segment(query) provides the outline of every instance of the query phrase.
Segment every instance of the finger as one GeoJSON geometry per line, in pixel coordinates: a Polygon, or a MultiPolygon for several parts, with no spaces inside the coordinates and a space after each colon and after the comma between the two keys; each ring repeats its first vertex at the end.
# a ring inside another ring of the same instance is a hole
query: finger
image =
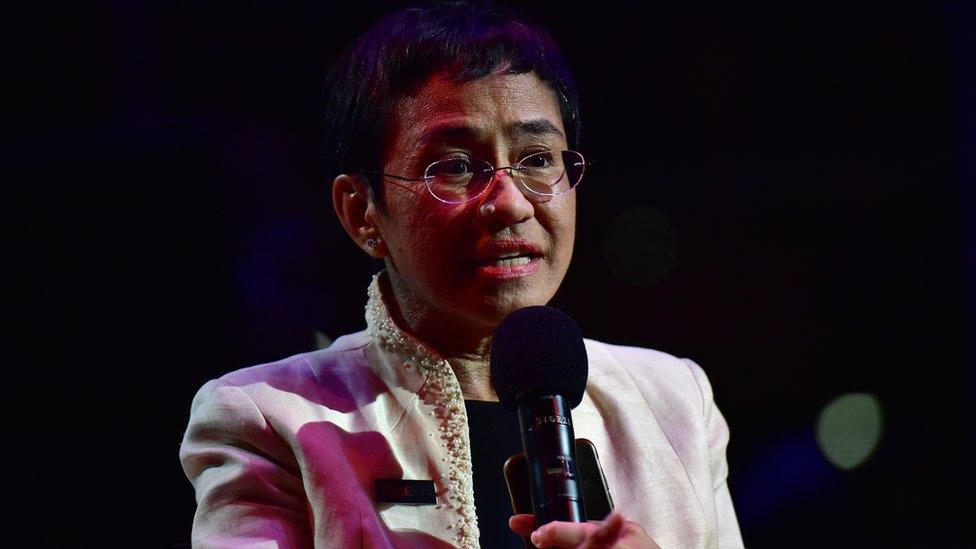
{"type": "Polygon", "coordinates": [[[623,532],[623,528],[625,524],[625,520],[621,514],[615,511],[608,516],[600,525],[586,540],[582,547],[586,549],[595,549],[608,548],[612,547],[621,536],[623,532]]]}
{"type": "Polygon", "coordinates": [[[530,535],[536,526],[536,520],[534,515],[530,514],[516,514],[509,518],[509,525],[512,530],[520,535],[530,535]]]}
{"type": "Polygon", "coordinates": [[[593,523],[580,523],[562,522],[556,521],[544,525],[533,532],[530,537],[533,544],[540,548],[551,547],[575,547],[583,542],[589,534],[599,527],[593,523]]]}

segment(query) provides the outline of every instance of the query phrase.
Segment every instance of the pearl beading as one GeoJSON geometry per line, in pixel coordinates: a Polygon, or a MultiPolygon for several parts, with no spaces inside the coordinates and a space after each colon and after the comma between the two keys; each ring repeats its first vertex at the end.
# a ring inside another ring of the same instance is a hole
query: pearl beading
{"type": "Polygon", "coordinates": [[[416,367],[426,375],[426,381],[419,395],[423,402],[430,407],[430,413],[439,420],[440,442],[445,451],[448,468],[440,480],[438,493],[443,496],[444,506],[455,509],[459,516],[449,527],[455,531],[454,539],[460,547],[479,548],[479,532],[474,503],[472,471],[467,419],[460,386],[449,363],[426,345],[400,330],[390,317],[381,294],[379,279],[383,272],[375,274],[369,287],[366,309],[367,332],[371,338],[388,351],[401,357],[406,368],[416,367]]]}

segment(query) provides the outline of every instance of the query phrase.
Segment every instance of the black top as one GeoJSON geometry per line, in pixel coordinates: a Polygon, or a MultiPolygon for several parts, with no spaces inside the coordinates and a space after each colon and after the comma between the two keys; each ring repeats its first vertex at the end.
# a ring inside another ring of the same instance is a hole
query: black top
{"type": "Polygon", "coordinates": [[[503,408],[499,402],[465,400],[469,428],[472,462],[474,498],[480,534],[480,546],[487,548],[507,548],[524,549],[525,545],[520,537],[509,529],[508,520],[513,514],[511,502],[503,472],[504,463],[512,455],[523,452],[517,416],[503,408]]]}

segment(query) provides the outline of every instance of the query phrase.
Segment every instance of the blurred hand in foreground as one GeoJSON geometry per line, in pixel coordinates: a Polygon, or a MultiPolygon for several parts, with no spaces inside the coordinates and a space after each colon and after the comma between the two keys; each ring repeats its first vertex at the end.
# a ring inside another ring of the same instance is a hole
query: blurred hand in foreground
{"type": "Polygon", "coordinates": [[[552,522],[536,529],[535,515],[529,514],[518,514],[511,517],[509,521],[510,528],[520,535],[529,535],[532,542],[537,548],[586,549],[660,549],[639,524],[625,519],[619,512],[613,511],[604,521],[592,521],[584,523],[552,522]]]}

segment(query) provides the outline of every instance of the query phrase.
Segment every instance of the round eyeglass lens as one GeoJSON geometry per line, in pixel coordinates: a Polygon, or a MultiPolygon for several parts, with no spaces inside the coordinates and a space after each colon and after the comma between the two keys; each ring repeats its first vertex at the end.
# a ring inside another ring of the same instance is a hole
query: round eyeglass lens
{"type": "Polygon", "coordinates": [[[567,150],[558,153],[551,151],[542,151],[528,156],[521,160],[515,168],[516,176],[523,185],[533,192],[544,195],[558,195],[567,192],[578,184],[582,177],[586,162],[580,153],[567,150]]]}
{"type": "Polygon", "coordinates": [[[463,203],[476,197],[490,180],[494,172],[493,168],[488,162],[473,158],[458,157],[435,162],[428,167],[425,173],[425,178],[430,192],[439,200],[450,203],[463,203]]]}

